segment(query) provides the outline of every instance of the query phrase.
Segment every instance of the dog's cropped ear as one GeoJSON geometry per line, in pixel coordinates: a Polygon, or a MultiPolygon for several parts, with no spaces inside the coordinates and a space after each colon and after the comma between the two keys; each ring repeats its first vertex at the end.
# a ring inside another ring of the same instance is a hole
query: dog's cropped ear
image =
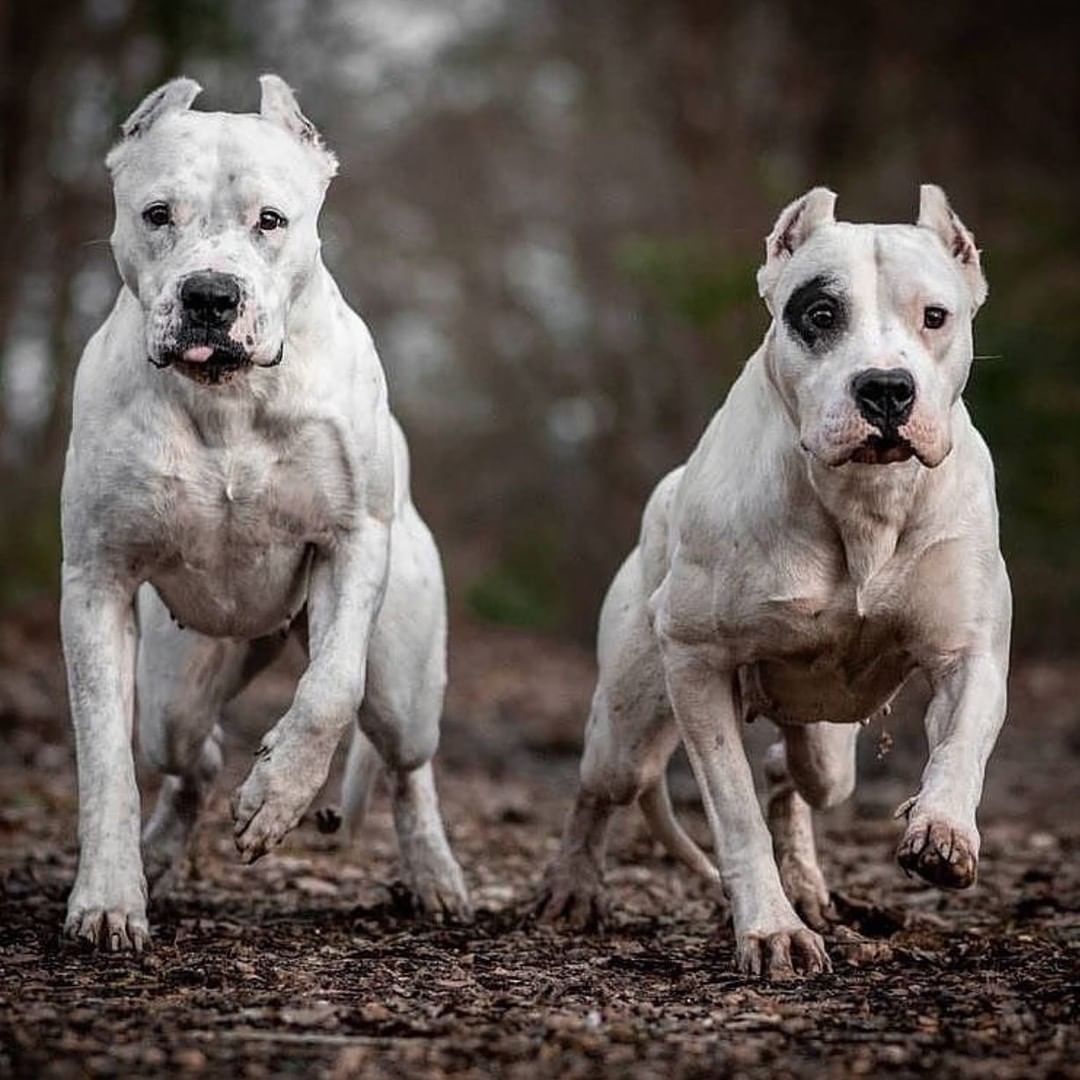
{"type": "Polygon", "coordinates": [[[187,110],[203,88],[195,81],[186,77],[179,77],[164,84],[147,95],[121,126],[122,139],[110,151],[106,158],[106,164],[110,171],[116,171],[128,142],[145,134],[151,126],[167,114],[187,110]]]}
{"type": "Polygon", "coordinates": [[[337,172],[337,159],[325,146],[321,136],[313,124],[301,111],[293,91],[278,75],[265,74],[259,77],[261,92],[260,115],[265,119],[282,127],[319,155],[325,167],[327,181],[337,172]]]}
{"type": "Polygon", "coordinates": [[[766,239],[766,261],[758,272],[757,278],[759,293],[771,308],[771,296],[785,264],[819,226],[833,222],[836,197],[835,193],[825,187],[816,187],[791,203],[782,211],[772,231],[766,239]]]}
{"type": "Polygon", "coordinates": [[[179,77],[166,83],[147,95],[121,126],[121,131],[124,139],[136,137],[145,133],[155,122],[168,113],[188,110],[202,88],[196,81],[186,77],[179,77]]]}
{"type": "Polygon", "coordinates": [[[937,234],[948,252],[957,262],[971,289],[976,310],[984,301],[989,290],[981,266],[979,252],[976,246],[974,237],[951,208],[944,192],[938,185],[924,183],[920,188],[920,199],[918,225],[931,230],[937,234]]]}

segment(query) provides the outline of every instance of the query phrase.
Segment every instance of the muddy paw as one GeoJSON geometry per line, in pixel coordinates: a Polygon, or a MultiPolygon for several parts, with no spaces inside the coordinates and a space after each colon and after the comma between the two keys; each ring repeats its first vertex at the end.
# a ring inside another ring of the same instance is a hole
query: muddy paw
{"type": "Polygon", "coordinates": [[[605,923],[607,915],[600,871],[590,862],[566,867],[557,864],[547,871],[533,905],[533,915],[540,923],[579,932],[597,930],[605,923]]]}
{"type": "Polygon", "coordinates": [[[816,865],[794,860],[780,859],[778,866],[784,892],[802,920],[814,930],[823,931],[837,921],[837,914],[830,897],[830,893],[822,873],[816,865]]]}
{"type": "Polygon", "coordinates": [[[770,931],[751,931],[738,935],[736,949],[736,966],[742,974],[760,976],[773,980],[782,980],[804,975],[809,976],[831,971],[832,967],[821,935],[804,927],[798,929],[770,931]]]}
{"type": "Polygon", "coordinates": [[[908,874],[915,873],[934,886],[949,889],[964,889],[974,884],[977,874],[977,842],[966,832],[943,821],[919,817],[910,823],[897,850],[897,861],[908,874]]]}
{"type": "Polygon", "coordinates": [[[65,939],[86,947],[112,953],[129,952],[141,953],[150,943],[149,928],[143,904],[95,904],[91,901],[82,901],[74,895],[69,903],[64,929],[65,939]]]}

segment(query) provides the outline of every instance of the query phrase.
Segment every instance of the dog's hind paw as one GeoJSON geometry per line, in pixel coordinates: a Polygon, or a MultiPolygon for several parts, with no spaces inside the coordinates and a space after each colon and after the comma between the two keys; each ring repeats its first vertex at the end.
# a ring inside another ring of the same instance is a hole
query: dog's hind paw
{"type": "Polygon", "coordinates": [[[601,928],[607,920],[608,914],[600,870],[591,862],[575,862],[571,867],[556,863],[547,871],[533,904],[533,915],[538,922],[578,932],[594,931],[601,928]]]}
{"type": "Polygon", "coordinates": [[[793,857],[779,859],[778,866],[784,891],[797,913],[809,927],[817,931],[824,931],[837,920],[837,914],[830,897],[830,892],[820,869],[815,862],[793,857]]]}
{"type": "Polygon", "coordinates": [[[441,868],[438,872],[421,871],[410,874],[409,887],[421,911],[426,915],[433,918],[462,924],[471,922],[474,915],[472,905],[462,872],[452,859],[450,864],[441,868]]]}

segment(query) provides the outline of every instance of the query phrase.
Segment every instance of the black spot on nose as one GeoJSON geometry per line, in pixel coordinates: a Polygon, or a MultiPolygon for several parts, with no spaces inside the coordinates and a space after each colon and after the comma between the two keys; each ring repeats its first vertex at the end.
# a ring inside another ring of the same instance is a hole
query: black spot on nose
{"type": "Polygon", "coordinates": [[[232,324],[236,317],[241,295],[239,284],[233,276],[227,274],[207,271],[193,274],[186,278],[180,290],[181,303],[186,316],[191,323],[211,329],[222,329],[232,324]]]}
{"type": "Polygon", "coordinates": [[[916,395],[915,383],[911,374],[903,368],[883,369],[871,368],[861,372],[854,377],[851,384],[851,391],[861,415],[882,432],[893,431],[908,419],[912,411],[916,395]]]}

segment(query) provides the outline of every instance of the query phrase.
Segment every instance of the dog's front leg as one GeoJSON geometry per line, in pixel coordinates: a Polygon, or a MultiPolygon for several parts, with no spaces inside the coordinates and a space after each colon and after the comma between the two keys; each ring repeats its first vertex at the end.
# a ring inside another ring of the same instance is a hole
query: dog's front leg
{"type": "Polygon", "coordinates": [[[830,965],[821,937],[799,919],[783,890],[773,852],[772,841],[759,805],[737,718],[733,692],[733,672],[718,669],[714,659],[705,648],[662,638],[665,672],[671,702],[702,797],[713,838],[723,885],[732,905],[738,968],[745,973],[780,978],[799,972],[810,974],[827,970],[830,965]]]}
{"type": "Polygon", "coordinates": [[[898,813],[906,814],[908,823],[896,854],[901,867],[942,888],[968,888],[976,879],[980,840],[976,825],[976,810],[980,800],[986,763],[1006,715],[1007,647],[990,654],[966,655],[942,672],[930,673],[934,691],[925,722],[930,752],[918,795],[903,805],[898,813]]]}
{"type": "Polygon", "coordinates": [[[346,726],[355,719],[364,695],[367,645],[384,595],[389,561],[389,522],[369,514],[356,531],[329,550],[317,554],[308,593],[309,663],[287,713],[262,740],[253,769],[232,800],[236,843],[241,856],[252,862],[273,847],[296,825],[326,779],[336,747],[346,726]]]}
{"type": "Polygon", "coordinates": [[[105,580],[101,574],[64,564],[61,625],[76,746],[79,799],[79,861],[76,879],[68,902],[65,935],[110,951],[141,950],[149,939],[146,915],[146,888],[140,852],[140,806],[131,741],[132,735],[136,630],[132,590],[105,580]]]}

